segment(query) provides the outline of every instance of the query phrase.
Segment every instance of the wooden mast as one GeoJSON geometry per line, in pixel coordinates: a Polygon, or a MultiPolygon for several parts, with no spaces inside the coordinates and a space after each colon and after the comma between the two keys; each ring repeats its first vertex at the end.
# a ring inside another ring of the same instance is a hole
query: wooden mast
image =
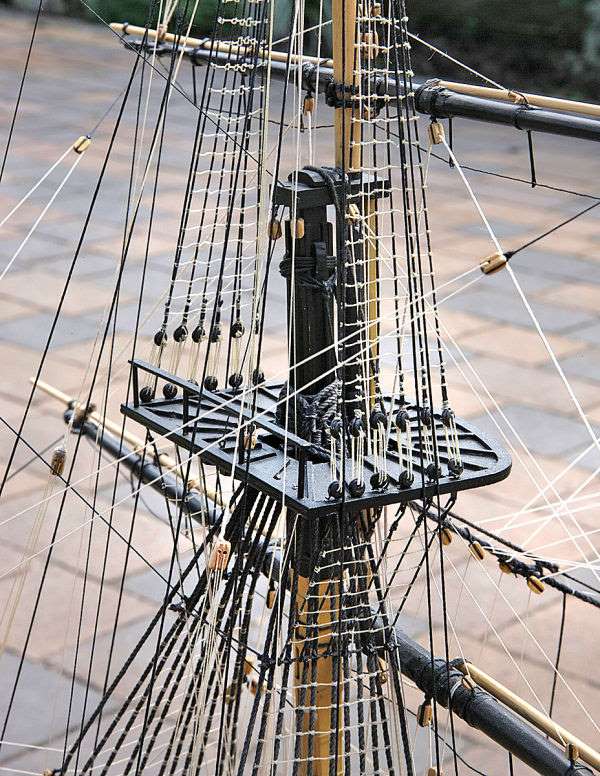
{"type": "MultiPolygon", "coordinates": [[[[357,49],[358,44],[357,25],[357,10],[358,0],[332,0],[333,73],[335,85],[343,85],[350,92],[355,90],[358,84],[357,49]]],[[[346,100],[353,103],[351,107],[339,107],[335,109],[335,164],[346,172],[360,169],[360,144],[361,130],[359,110],[360,104],[357,98],[353,100],[351,94],[346,93],[346,100]]]]}
{"type": "MultiPolygon", "coordinates": [[[[296,601],[299,622],[296,632],[296,700],[304,706],[302,732],[312,736],[312,775],[317,776],[342,776],[344,770],[343,721],[343,668],[334,658],[335,638],[341,615],[341,582],[334,570],[323,578],[308,579],[299,574],[296,601]],[[316,677],[316,687],[313,693],[317,712],[311,716],[308,708],[311,704],[311,691],[301,689],[303,672],[309,683],[316,677]],[[310,611],[318,613],[311,629],[306,627],[311,620],[310,611]],[[308,671],[304,668],[308,660],[308,671]],[[336,762],[332,765],[332,756],[336,762]]],[[[353,96],[359,81],[356,55],[358,42],[357,20],[358,0],[332,0],[333,75],[341,105],[335,108],[335,164],[347,174],[360,169],[360,140],[361,136],[360,103],[353,96]]],[[[308,736],[303,735],[299,775],[305,776],[307,772],[308,736]]]]}

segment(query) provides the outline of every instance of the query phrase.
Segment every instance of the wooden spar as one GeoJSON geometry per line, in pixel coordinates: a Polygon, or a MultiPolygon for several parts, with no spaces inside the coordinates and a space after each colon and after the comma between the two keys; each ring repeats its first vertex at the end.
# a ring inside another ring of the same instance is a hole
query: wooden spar
{"type": "MultiPolygon", "coordinates": [[[[447,89],[456,93],[505,102],[528,104],[534,107],[600,118],[600,105],[591,103],[492,87],[488,87],[443,80],[432,80],[431,84],[447,89]]],[[[147,34],[148,38],[153,40],[158,38],[162,41],[207,50],[237,53],[252,53],[248,47],[223,41],[211,41],[211,39],[177,35],[133,25],[120,23],[110,23],[111,29],[120,34],[137,35],[142,37],[147,34]]],[[[327,69],[333,68],[333,60],[295,54],[289,55],[285,52],[272,51],[267,58],[261,51],[258,56],[276,62],[298,64],[309,63],[327,69]]],[[[352,69],[355,73],[354,62],[354,51],[352,51],[352,69]]],[[[335,0],[338,4],[342,0],[335,0]]]]}
{"type": "MultiPolygon", "coordinates": [[[[217,505],[222,507],[222,501],[220,497],[214,490],[204,487],[203,483],[197,478],[185,479],[184,464],[180,464],[170,456],[161,452],[158,457],[158,463],[165,469],[165,473],[170,473],[185,482],[187,488],[201,492],[210,500],[217,505]]],[[[138,453],[144,450],[147,446],[142,439],[108,418],[94,410],[88,414],[86,419],[91,421],[99,427],[105,429],[124,441],[133,446],[133,452],[138,453]]],[[[61,402],[66,406],[73,406],[77,409],[85,406],[57,388],[43,381],[30,378],[30,382],[35,385],[43,392],[61,402]]]]}
{"type": "Polygon", "coordinates": [[[582,114],[598,118],[600,117],[600,105],[548,96],[532,94],[511,90],[494,88],[442,80],[437,80],[431,83],[454,92],[467,95],[519,104],[527,104],[534,107],[582,114]]]}
{"type": "MultiPolygon", "coordinates": [[[[208,51],[213,50],[227,53],[256,54],[249,46],[243,46],[225,41],[218,41],[208,38],[199,38],[174,34],[138,26],[120,23],[111,23],[110,26],[113,31],[121,34],[145,36],[153,40],[157,38],[162,42],[176,43],[177,45],[203,49],[208,51]]],[[[259,50],[258,54],[259,58],[284,63],[290,62],[295,64],[302,63],[319,64],[324,67],[332,68],[334,62],[330,59],[321,59],[309,56],[293,54],[288,55],[286,52],[272,51],[269,56],[265,56],[263,52],[259,50]]]]}
{"type": "Polygon", "coordinates": [[[537,709],[496,680],[469,662],[465,662],[457,666],[462,673],[471,677],[474,682],[488,692],[499,701],[518,714],[561,745],[572,744],[578,750],[580,758],[593,767],[600,770],[600,754],[542,712],[537,709]]]}

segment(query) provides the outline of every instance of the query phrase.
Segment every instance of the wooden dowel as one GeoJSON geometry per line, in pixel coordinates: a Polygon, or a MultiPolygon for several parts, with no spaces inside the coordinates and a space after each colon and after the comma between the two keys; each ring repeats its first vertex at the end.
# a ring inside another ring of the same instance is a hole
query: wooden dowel
{"type": "MultiPolygon", "coordinates": [[[[580,114],[600,118],[600,105],[591,103],[492,87],[488,87],[443,80],[436,80],[437,85],[457,93],[490,99],[515,103],[523,101],[534,107],[580,114]]],[[[146,35],[153,40],[158,37],[163,41],[209,50],[213,48],[218,51],[225,52],[252,54],[252,48],[222,41],[213,41],[209,38],[197,38],[189,36],[182,36],[128,24],[118,23],[111,23],[110,26],[116,33],[142,36],[146,35]]],[[[288,56],[292,63],[309,63],[332,69],[334,60],[294,54],[288,56]]],[[[259,50],[258,58],[287,63],[288,53],[273,50],[268,57],[259,50]]],[[[353,53],[352,55],[352,69],[354,70],[353,53]]]]}
{"type": "MultiPolygon", "coordinates": [[[[164,453],[158,453],[158,463],[165,468],[166,472],[174,475],[186,483],[186,486],[190,489],[199,491],[206,495],[209,499],[219,506],[223,506],[221,498],[214,490],[204,487],[203,483],[197,478],[185,479],[184,464],[180,465],[175,459],[164,453]]],[[[142,439],[117,423],[95,411],[93,411],[86,417],[100,427],[105,429],[123,440],[133,447],[133,452],[138,453],[148,447],[142,439]]],[[[69,396],[57,388],[43,381],[30,378],[30,383],[35,384],[43,392],[68,406],[76,400],[69,396]]],[[[76,407],[82,407],[82,403],[76,403],[76,407]]]]}
{"type": "Polygon", "coordinates": [[[466,675],[470,676],[478,685],[504,704],[561,745],[572,744],[578,749],[581,759],[596,769],[600,769],[600,754],[567,730],[493,678],[469,662],[458,666],[459,670],[466,675]]]}
{"type": "MultiPolygon", "coordinates": [[[[148,38],[153,40],[159,37],[161,41],[208,50],[246,54],[250,56],[255,51],[252,47],[221,41],[216,41],[209,38],[198,38],[157,31],[157,30],[128,24],[116,23],[111,23],[110,27],[114,31],[122,34],[143,36],[147,34],[148,38]]],[[[309,56],[290,54],[289,58],[292,63],[304,63],[319,64],[324,67],[333,67],[332,59],[321,59],[309,56]]],[[[263,52],[259,50],[258,55],[260,59],[282,62],[288,61],[288,53],[277,51],[271,51],[270,56],[265,56],[263,52]]]]}
{"type": "Polygon", "coordinates": [[[440,80],[436,82],[439,86],[461,94],[496,100],[527,104],[536,107],[582,114],[600,118],[600,105],[584,102],[508,90],[467,84],[449,81],[440,80]]]}
{"type": "MultiPolygon", "coordinates": [[[[351,90],[357,90],[359,83],[359,77],[356,71],[357,63],[356,59],[357,31],[357,0],[332,0],[333,77],[336,83],[348,87],[349,93],[340,95],[344,101],[351,96],[351,90]]],[[[360,168],[361,137],[360,104],[354,103],[349,107],[339,107],[335,109],[335,157],[337,166],[348,171],[360,168]]]]}

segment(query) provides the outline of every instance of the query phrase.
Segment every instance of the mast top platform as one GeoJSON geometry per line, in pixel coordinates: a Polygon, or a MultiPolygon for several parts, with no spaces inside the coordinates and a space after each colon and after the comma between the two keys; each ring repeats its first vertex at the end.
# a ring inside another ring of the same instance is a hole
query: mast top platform
{"type": "MultiPolygon", "coordinates": [[[[401,454],[391,433],[386,456],[388,480],[384,487],[374,487],[372,479],[377,469],[371,455],[365,455],[365,490],[361,496],[352,496],[349,490],[350,471],[346,474],[344,498],[333,499],[328,495],[329,467],[326,450],[280,426],[276,418],[277,406],[283,402],[281,382],[260,384],[256,390],[256,404],[254,408],[245,405],[243,391],[226,389],[212,392],[142,361],[133,361],[133,401],[122,406],[122,413],[159,435],[163,436],[229,476],[233,471],[235,477],[283,502],[296,513],[317,518],[343,510],[350,513],[481,487],[503,480],[510,474],[511,457],[496,443],[466,421],[457,419],[456,424],[462,459],[463,471],[458,477],[449,472],[446,440],[440,413],[432,414],[437,436],[439,476],[431,478],[421,462],[418,407],[403,405],[411,420],[413,449],[415,453],[414,478],[409,484],[403,477],[401,454]],[[172,399],[140,400],[139,372],[152,376],[159,385],[167,383],[177,386],[181,394],[172,399]]],[[[396,400],[384,396],[383,401],[387,418],[392,419],[400,408],[396,400]]]]}

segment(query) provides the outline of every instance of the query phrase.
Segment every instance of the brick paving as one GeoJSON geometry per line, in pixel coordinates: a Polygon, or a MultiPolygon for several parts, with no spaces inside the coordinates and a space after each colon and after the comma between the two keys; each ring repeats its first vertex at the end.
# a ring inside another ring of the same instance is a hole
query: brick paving
{"type": "MultiPolygon", "coordinates": [[[[507,274],[484,279],[443,303],[442,324],[463,350],[491,395],[469,389],[478,380],[459,363],[449,367],[449,380],[457,414],[476,419],[495,436],[500,432],[483,412],[489,408],[516,449],[513,474],[505,483],[459,498],[460,513],[498,529],[510,520],[506,516],[530,500],[590,444],[590,439],[507,274]],[[536,459],[531,461],[501,420],[495,400],[536,459]]],[[[69,692],[75,629],[73,602],[81,602],[83,571],[89,544],[89,580],[75,687],[75,713],[81,708],[88,656],[94,647],[101,659],[92,669],[92,705],[101,687],[104,655],[109,641],[125,545],[112,536],[107,569],[102,567],[108,532],[103,524],[88,525],[88,511],[71,495],[32,638],[9,740],[61,748],[62,701],[69,692]],[[105,589],[96,636],[91,633],[102,574],[105,589]]],[[[89,130],[126,83],[131,61],[107,29],[48,18],[42,21],[0,198],[1,218],[77,136],[89,130]]],[[[105,121],[75,173],[0,285],[0,413],[10,424],[18,423],[77,241],[107,144],[111,122],[105,121]]],[[[522,580],[501,579],[500,594],[495,587],[499,574],[491,561],[477,566],[456,543],[448,552],[448,608],[453,624],[449,653],[458,654],[456,635],[464,652],[530,700],[548,703],[561,604],[560,595],[531,596],[522,580]],[[498,635],[487,635],[486,616],[496,625],[498,635]],[[516,666],[508,660],[503,643],[518,657],[516,666]]],[[[512,265],[592,425],[600,427],[600,229],[596,211],[515,257],[512,265]]],[[[82,375],[92,360],[96,334],[109,298],[120,251],[134,115],[130,113],[124,125],[65,304],[42,378],[73,394],[80,390],[82,375]]],[[[468,176],[504,248],[513,249],[590,203],[586,199],[473,173],[468,176]]],[[[436,265],[442,282],[458,275],[493,250],[455,171],[432,160],[430,197],[436,265]]],[[[599,736],[578,701],[597,719],[600,708],[600,681],[591,668],[600,635],[598,612],[574,601],[568,608],[567,628],[573,637],[560,665],[570,688],[558,684],[557,718],[597,745],[599,736]]],[[[170,107],[171,131],[166,141],[157,221],[162,227],[153,245],[146,287],[151,300],[164,286],[184,184],[194,121],[193,107],[176,95],[170,107]]],[[[41,522],[39,547],[50,541],[56,502],[42,513],[27,508],[40,499],[47,480],[41,465],[33,464],[9,482],[0,529],[0,610],[22,572],[16,569],[38,517],[41,522]]],[[[464,163],[525,177],[528,173],[526,137],[515,131],[455,122],[455,153],[464,163]]],[[[537,179],[548,184],[598,194],[600,162],[594,148],[582,142],[536,137],[537,179]]],[[[126,656],[162,592],[156,576],[138,557],[129,563],[116,659],[126,656]]],[[[595,507],[545,523],[531,545],[560,559],[594,558],[600,544],[596,534],[566,542],[569,534],[597,529],[599,509],[595,507]]],[[[125,395],[127,346],[134,321],[142,248],[130,251],[116,327],[116,364],[106,402],[114,418],[125,395]]],[[[30,17],[0,12],[0,86],[5,109],[12,105],[32,21],[30,17]]],[[[132,542],[147,561],[160,567],[171,554],[170,530],[144,508],[137,519],[132,542]]],[[[37,393],[23,435],[36,448],[46,447],[63,433],[60,404],[37,393]]],[[[51,178],[1,231],[2,266],[11,257],[59,179],[51,178]]],[[[2,661],[0,693],[5,699],[32,609],[20,607],[2,661]]],[[[489,776],[505,770],[505,755],[467,730],[464,734],[467,758],[489,776]]],[[[7,746],[0,754],[3,767],[30,774],[55,765],[45,753],[7,746]]],[[[552,487],[566,498],[596,469],[600,455],[593,449],[552,487]]],[[[273,367],[285,353],[280,320],[270,318],[265,342],[273,367]]],[[[408,611],[414,632],[423,634],[426,617],[422,593],[417,588],[408,611]]],[[[114,524],[124,533],[128,528],[127,482],[118,487],[114,524]]],[[[24,601],[32,601],[41,572],[41,559],[34,560],[24,580],[24,601]]],[[[97,465],[97,451],[85,448],[80,475],[97,465]]],[[[99,484],[101,510],[111,502],[110,477],[99,484]]],[[[4,426],[0,431],[0,454],[5,458],[13,437],[4,426]]],[[[516,542],[529,538],[536,526],[506,532],[516,542]]],[[[16,468],[31,456],[21,447],[16,468]]],[[[437,650],[443,651],[443,634],[435,631],[437,650]]]]}

